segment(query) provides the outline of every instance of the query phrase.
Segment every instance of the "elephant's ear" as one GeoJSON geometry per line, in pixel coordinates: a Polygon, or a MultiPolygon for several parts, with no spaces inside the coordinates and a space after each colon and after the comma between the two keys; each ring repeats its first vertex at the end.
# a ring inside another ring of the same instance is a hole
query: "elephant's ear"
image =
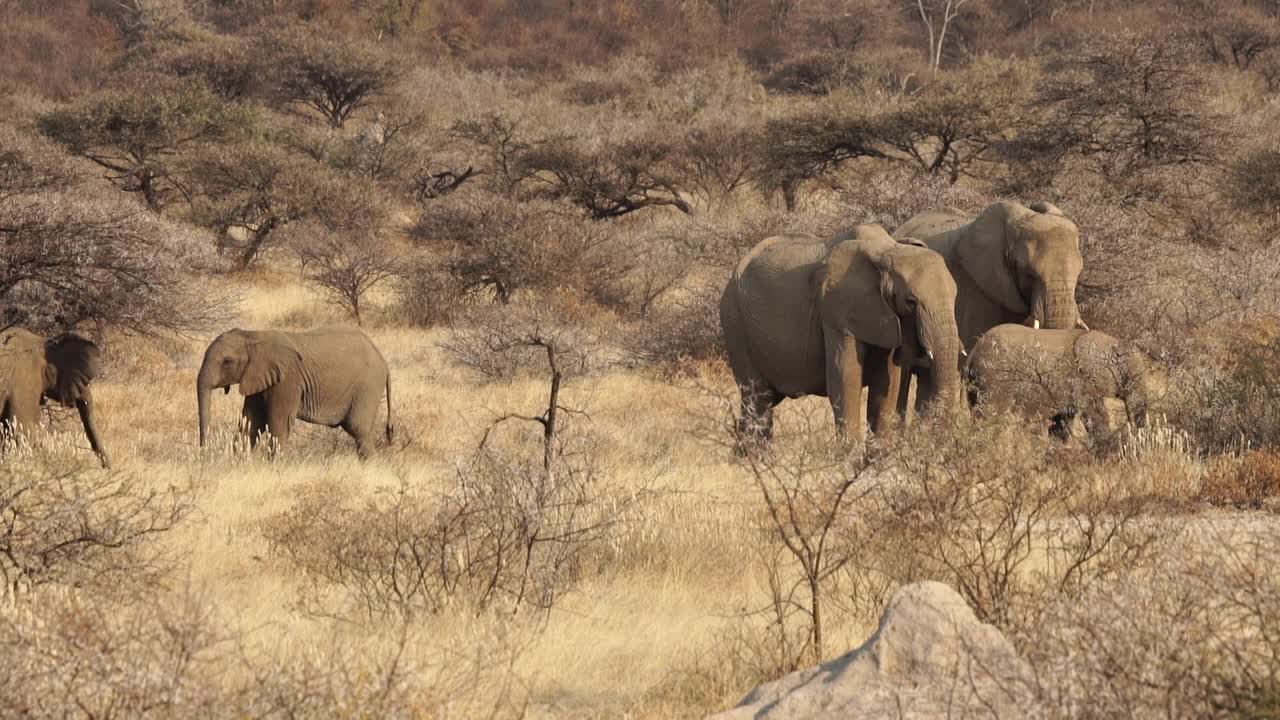
{"type": "Polygon", "coordinates": [[[65,406],[71,406],[86,395],[88,383],[97,376],[99,369],[99,349],[93,342],[74,334],[64,334],[48,340],[45,347],[46,361],[45,377],[46,393],[52,391],[54,399],[65,406]]]}
{"type": "Polygon", "coordinates": [[[849,240],[832,244],[826,257],[813,278],[821,284],[817,285],[819,308],[824,327],[853,336],[859,341],[883,348],[896,348],[902,344],[901,325],[892,304],[893,287],[888,265],[891,255],[880,243],[861,242],[857,236],[849,240]]]}
{"type": "Polygon", "coordinates": [[[249,346],[249,360],[239,384],[241,395],[248,396],[258,394],[278,383],[284,378],[283,357],[284,350],[268,343],[255,343],[249,346]]]}
{"type": "Polygon", "coordinates": [[[1029,305],[1018,290],[1012,258],[1019,238],[1018,226],[1028,210],[1012,203],[1002,202],[990,205],[962,231],[955,250],[964,269],[979,286],[985,296],[1012,312],[1021,313],[1030,312],[1029,305]]]}

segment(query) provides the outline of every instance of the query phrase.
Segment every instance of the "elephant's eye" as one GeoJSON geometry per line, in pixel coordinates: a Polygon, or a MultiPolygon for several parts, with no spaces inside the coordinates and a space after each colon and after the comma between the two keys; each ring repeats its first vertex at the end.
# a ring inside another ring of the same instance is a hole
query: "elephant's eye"
{"type": "Polygon", "coordinates": [[[918,303],[916,297],[908,297],[905,302],[906,308],[910,311],[915,311],[917,307],[918,303]]]}

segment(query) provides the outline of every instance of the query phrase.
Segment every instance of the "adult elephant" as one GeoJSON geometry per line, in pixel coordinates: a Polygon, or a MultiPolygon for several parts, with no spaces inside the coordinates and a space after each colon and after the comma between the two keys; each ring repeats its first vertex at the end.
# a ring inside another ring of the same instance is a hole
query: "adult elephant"
{"type": "Polygon", "coordinates": [[[1138,427],[1146,427],[1151,393],[1151,380],[1145,357],[1137,350],[1105,332],[1076,329],[1056,330],[1035,329],[1022,325],[1005,323],[983,334],[969,355],[966,366],[971,404],[982,409],[999,411],[1014,410],[1029,416],[1052,421],[1051,432],[1062,439],[1070,437],[1072,420],[1081,413],[1088,428],[1107,426],[1106,399],[1123,400],[1129,421],[1138,427]]]}
{"type": "Polygon", "coordinates": [[[356,440],[359,456],[365,459],[373,448],[379,403],[385,389],[387,413],[385,432],[388,441],[393,440],[393,431],[389,370],[384,358],[363,331],[348,327],[326,327],[300,333],[233,329],[218,336],[208,345],[197,379],[200,445],[205,446],[208,432],[210,395],[216,387],[230,393],[230,385],[238,385],[244,400],[242,413],[247,422],[251,448],[266,431],[281,445],[287,442],[294,419],[343,429],[356,440]]]}
{"type": "MultiPolygon", "coordinates": [[[[956,319],[964,350],[968,352],[985,332],[1000,324],[1019,323],[1050,329],[1087,328],[1080,316],[1075,297],[1076,284],[1083,265],[1078,227],[1050,202],[1039,202],[1026,206],[1012,202],[996,202],[973,218],[954,210],[928,211],[914,216],[895,231],[895,238],[916,238],[943,256],[957,286],[956,319]]],[[[900,383],[899,410],[905,415],[910,378],[900,383]]],[[[929,380],[916,372],[922,386],[929,380]]],[[[917,396],[926,397],[927,390],[917,396]]]]}
{"type": "Polygon", "coordinates": [[[752,433],[768,439],[772,428],[772,408],[784,398],[814,395],[829,397],[838,429],[856,439],[861,439],[860,399],[863,386],[869,387],[867,411],[872,432],[880,432],[891,419],[901,368],[927,365],[937,394],[959,398],[959,342],[954,313],[956,287],[941,256],[918,243],[897,242],[880,226],[862,225],[825,241],[808,233],[774,236],[761,241],[738,264],[721,297],[720,319],[731,367],[741,394],[740,433],[752,433]]]}
{"type": "Polygon", "coordinates": [[[983,333],[1002,323],[1026,323],[1050,329],[1069,329],[1082,324],[1075,297],[1076,285],[1083,266],[1078,227],[1055,206],[1045,201],[1026,206],[1011,202],[996,202],[971,219],[953,210],[929,211],[913,217],[895,231],[895,238],[917,238],[944,257],[957,285],[956,318],[964,348],[969,351],[983,333]]]}
{"type": "Polygon", "coordinates": [[[0,416],[10,432],[26,435],[39,427],[40,406],[47,400],[53,400],[67,407],[76,407],[91,447],[104,467],[110,467],[109,457],[103,446],[96,424],[96,406],[88,384],[100,373],[100,350],[95,343],[71,332],[47,339],[23,329],[13,328],[0,334],[0,416]]]}

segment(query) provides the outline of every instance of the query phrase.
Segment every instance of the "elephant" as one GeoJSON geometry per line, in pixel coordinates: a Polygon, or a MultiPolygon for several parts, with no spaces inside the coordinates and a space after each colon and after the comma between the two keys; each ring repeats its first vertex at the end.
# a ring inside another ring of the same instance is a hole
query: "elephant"
{"type": "MultiPolygon", "coordinates": [[[[1020,323],[1048,329],[1087,328],[1080,315],[1075,296],[1076,285],[1083,266],[1078,228],[1057,206],[1044,201],[1025,206],[1011,202],[995,202],[973,218],[953,209],[923,212],[909,219],[895,231],[894,237],[918,239],[944,257],[957,286],[956,317],[964,352],[970,351],[985,332],[1003,323],[1020,323]]],[[[904,377],[900,385],[899,412],[905,417],[910,378],[904,377]]]]}
{"type": "Polygon", "coordinates": [[[929,370],[931,398],[960,397],[959,339],[954,313],[956,287],[942,257],[919,243],[895,241],[880,225],[861,225],[825,240],[810,234],[775,235],[760,242],[740,260],[722,294],[719,315],[730,366],[741,395],[739,434],[767,441],[772,433],[772,409],[783,399],[809,395],[828,396],[840,434],[861,440],[862,434],[860,411],[862,387],[869,387],[867,413],[871,432],[882,432],[893,418],[893,403],[902,367],[926,366],[929,370]]]}
{"type": "Polygon", "coordinates": [[[956,317],[965,351],[970,350],[982,334],[999,324],[1024,322],[1050,329],[1067,329],[1080,326],[1081,320],[1075,297],[1076,284],[1083,265],[1078,228],[1058,207],[1044,201],[1025,206],[1011,202],[996,202],[984,209],[976,218],[969,219],[953,210],[924,212],[908,220],[894,232],[895,238],[916,238],[944,256],[957,285],[956,317]]]}
{"type": "Polygon", "coordinates": [[[39,427],[40,406],[47,400],[53,400],[65,406],[76,408],[92,450],[104,468],[110,468],[110,459],[103,445],[96,423],[96,405],[88,385],[100,374],[101,352],[95,343],[77,334],[67,333],[47,339],[23,329],[13,328],[0,334],[0,418],[14,434],[27,434],[39,427]]]}
{"type": "Polygon", "coordinates": [[[1065,440],[1071,436],[1071,425],[1077,414],[1082,413],[1087,427],[1107,427],[1106,398],[1120,399],[1124,402],[1129,421],[1138,427],[1147,427],[1150,396],[1150,376],[1144,355],[1108,333],[1078,329],[1037,329],[1018,324],[1004,324],[995,327],[981,337],[968,357],[965,372],[970,402],[981,410],[1014,410],[1022,414],[1051,420],[1051,434],[1065,440]]]}
{"type": "Polygon", "coordinates": [[[242,413],[247,423],[251,448],[265,431],[270,433],[280,447],[287,442],[294,417],[310,423],[342,428],[355,439],[359,456],[367,459],[373,448],[379,401],[385,389],[387,414],[385,432],[388,443],[394,439],[390,375],[385,359],[365,334],[353,327],[333,326],[301,332],[230,330],[216,337],[207,348],[197,378],[200,446],[205,447],[208,432],[210,395],[215,388],[223,388],[226,394],[235,383],[244,397],[242,413]]]}

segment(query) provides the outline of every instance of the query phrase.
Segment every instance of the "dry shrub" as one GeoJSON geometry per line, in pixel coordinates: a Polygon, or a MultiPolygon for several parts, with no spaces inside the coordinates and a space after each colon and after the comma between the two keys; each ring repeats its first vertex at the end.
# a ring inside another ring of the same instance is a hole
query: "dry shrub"
{"type": "Polygon", "coordinates": [[[0,609],[0,646],[6,655],[6,671],[0,679],[0,702],[17,717],[213,717],[228,711],[228,638],[220,633],[210,605],[188,595],[156,597],[151,589],[114,602],[76,593],[43,591],[20,607],[0,609]]]}
{"type": "Polygon", "coordinates": [[[447,271],[467,293],[490,293],[504,304],[522,290],[574,290],[588,297],[606,297],[624,278],[631,263],[609,228],[590,222],[563,205],[547,201],[517,202],[510,198],[490,193],[454,194],[431,203],[411,234],[417,243],[434,251],[447,271]]]}
{"type": "Polygon", "coordinates": [[[1212,504],[1244,509],[1261,507],[1266,500],[1280,495],[1280,456],[1269,450],[1250,450],[1238,459],[1223,456],[1210,470],[1203,483],[1200,495],[1201,499],[1212,504]]]}
{"type": "Polygon", "coordinates": [[[649,364],[670,375],[694,374],[698,365],[721,358],[724,353],[719,316],[721,288],[705,282],[689,288],[640,322],[634,332],[626,334],[627,347],[641,362],[649,364]]]}
{"type": "Polygon", "coordinates": [[[1172,422],[1189,433],[1198,447],[1207,452],[1233,452],[1250,448],[1263,448],[1275,445],[1280,438],[1280,413],[1274,380],[1280,349],[1280,339],[1259,339],[1242,330],[1231,342],[1226,352],[1216,358],[1209,356],[1210,366],[1190,368],[1179,376],[1167,394],[1164,404],[1172,422]]]}
{"type": "Polygon", "coordinates": [[[870,165],[858,174],[855,181],[846,184],[837,196],[847,224],[864,223],[880,224],[891,232],[917,214],[924,211],[951,208],[964,212],[978,213],[987,203],[989,198],[963,186],[948,182],[944,177],[905,167],[870,165]]]}
{"type": "Polygon", "coordinates": [[[878,503],[880,515],[868,535],[877,559],[892,561],[884,571],[902,582],[931,578],[951,584],[969,602],[980,619],[1007,627],[1026,621],[1028,612],[1061,593],[1075,593],[1142,559],[1157,537],[1139,522],[1140,506],[1128,500],[1123,488],[1099,487],[1089,477],[1089,458],[1046,438],[1042,432],[1005,417],[964,419],[943,417],[914,428],[881,449],[897,478],[884,484],[878,503]]]}
{"type": "Polygon", "coordinates": [[[402,271],[395,280],[396,310],[403,321],[411,325],[427,328],[452,325],[466,306],[464,287],[457,277],[450,273],[442,263],[428,256],[416,255],[404,261],[402,271]]]}
{"type": "Polygon", "coordinates": [[[0,606],[0,646],[6,655],[6,671],[0,678],[0,702],[17,717],[145,717],[170,718],[317,717],[415,717],[457,714],[467,717],[522,717],[527,700],[513,665],[525,647],[519,633],[502,622],[475,622],[478,631],[459,633],[470,645],[437,638],[420,627],[401,623],[357,634],[346,628],[334,628],[328,642],[298,647],[279,642],[275,627],[242,632],[205,598],[189,589],[174,593],[141,592],[118,600],[63,592],[41,592],[19,607],[0,606]]]}
{"type": "Polygon", "coordinates": [[[1045,607],[1034,624],[1026,625],[1012,638],[1035,669],[1035,692],[1044,717],[1190,717],[1255,718],[1274,717],[1280,697],[1280,634],[1280,592],[1274,567],[1280,543],[1274,531],[1239,525],[1229,527],[1204,524],[1184,528],[1177,542],[1145,564],[1077,594],[1059,597],[1045,607]]]}
{"type": "Polygon", "coordinates": [[[0,466],[0,578],[5,582],[0,597],[11,596],[48,584],[93,588],[102,591],[149,583],[167,571],[171,558],[152,540],[180,524],[193,511],[190,493],[173,488],[155,489],[131,475],[113,472],[89,470],[33,448],[0,466]]]}
{"type": "Polygon", "coordinates": [[[789,59],[771,71],[762,84],[772,92],[813,95],[826,95],[839,88],[855,86],[863,79],[864,68],[850,61],[846,54],[826,51],[819,51],[789,59]]]}
{"type": "Polygon", "coordinates": [[[314,614],[374,620],[390,615],[405,617],[439,613],[450,607],[533,612],[546,612],[578,585],[588,553],[606,538],[631,499],[614,487],[595,462],[591,447],[568,441],[557,446],[551,470],[495,450],[482,449],[436,492],[405,486],[383,493],[357,505],[334,483],[307,485],[291,508],[264,521],[263,531],[271,546],[301,576],[300,606],[314,614]]]}
{"type": "Polygon", "coordinates": [[[548,348],[565,381],[601,369],[608,360],[598,337],[579,323],[572,322],[572,310],[551,302],[545,305],[532,306],[478,307],[467,312],[442,345],[443,350],[454,361],[488,381],[508,379],[524,372],[547,368],[548,348]]]}

